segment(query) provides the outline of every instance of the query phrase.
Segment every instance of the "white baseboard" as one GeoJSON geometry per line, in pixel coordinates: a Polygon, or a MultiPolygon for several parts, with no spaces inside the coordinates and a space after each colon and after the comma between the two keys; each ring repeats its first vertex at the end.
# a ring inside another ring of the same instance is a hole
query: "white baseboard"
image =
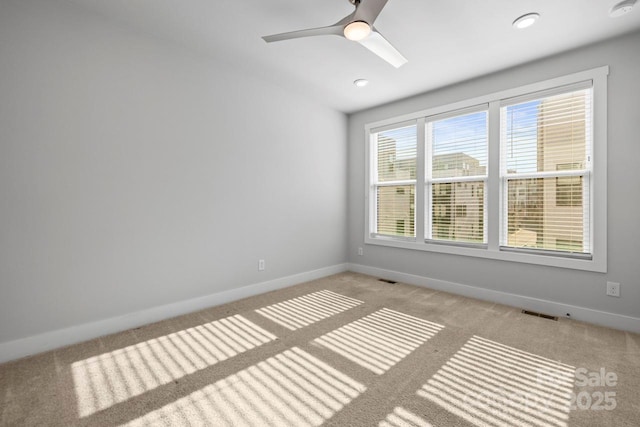
{"type": "Polygon", "coordinates": [[[128,314],[48,332],[37,335],[11,341],[0,343],[0,363],[35,354],[133,328],[166,319],[260,294],[339,273],[347,271],[347,264],[338,264],[332,266],[242,287],[179,302],[155,307],[128,314]]]}
{"type": "Polygon", "coordinates": [[[640,333],[640,318],[633,317],[606,312],[519,295],[430,278],[389,270],[352,263],[347,266],[349,270],[355,272],[414,285],[474,298],[482,300],[494,302],[565,318],[567,313],[571,314],[571,319],[622,330],[640,333]]]}

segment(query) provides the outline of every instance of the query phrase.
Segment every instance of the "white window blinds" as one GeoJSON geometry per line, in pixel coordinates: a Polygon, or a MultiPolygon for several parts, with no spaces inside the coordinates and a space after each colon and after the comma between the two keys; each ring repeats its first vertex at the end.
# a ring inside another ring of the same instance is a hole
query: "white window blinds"
{"type": "Polygon", "coordinates": [[[472,113],[428,121],[426,130],[427,144],[426,156],[427,210],[427,239],[453,242],[476,243],[486,243],[485,191],[487,175],[487,156],[488,150],[487,111],[478,111],[472,113]]]}
{"type": "Polygon", "coordinates": [[[410,238],[415,238],[415,208],[417,137],[417,125],[411,125],[383,131],[374,134],[375,142],[376,162],[375,175],[373,179],[373,184],[376,201],[376,218],[374,234],[410,238]]]}
{"type": "Polygon", "coordinates": [[[503,205],[501,245],[507,248],[519,248],[580,254],[591,254],[590,225],[590,191],[592,132],[592,87],[585,87],[505,105],[501,109],[501,175],[503,183],[503,205]]]}

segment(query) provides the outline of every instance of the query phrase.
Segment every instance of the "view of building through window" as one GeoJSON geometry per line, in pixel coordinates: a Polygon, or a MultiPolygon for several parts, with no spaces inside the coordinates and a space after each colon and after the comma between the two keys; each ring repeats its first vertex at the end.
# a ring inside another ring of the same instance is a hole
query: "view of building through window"
{"type": "Polygon", "coordinates": [[[415,125],[378,133],[377,139],[377,186],[376,190],[377,210],[377,233],[384,235],[415,237],[415,205],[417,138],[415,125]]]}
{"type": "Polygon", "coordinates": [[[486,110],[473,113],[427,122],[427,138],[432,152],[427,154],[427,163],[431,161],[431,173],[427,172],[427,182],[431,183],[431,200],[426,200],[431,207],[431,222],[426,227],[428,239],[461,242],[486,243],[485,222],[485,181],[487,174],[487,154],[488,150],[487,119],[486,110]]]}
{"type": "MultiPolygon", "coordinates": [[[[502,189],[501,202],[503,210],[500,243],[502,247],[539,249],[589,254],[589,191],[591,120],[591,88],[552,95],[501,107],[500,149],[502,189]]],[[[419,236],[425,240],[486,244],[486,190],[488,175],[488,112],[485,108],[480,111],[425,121],[425,141],[418,141],[417,123],[375,133],[375,179],[373,183],[375,200],[375,234],[393,237],[416,238],[416,191],[424,185],[425,195],[424,236],[419,236]],[[417,180],[417,150],[419,142],[425,146],[425,177],[417,180]]]]}
{"type": "Polygon", "coordinates": [[[506,164],[507,232],[505,245],[512,247],[534,248],[557,251],[588,252],[588,191],[582,191],[586,184],[589,142],[590,90],[586,89],[543,98],[535,101],[504,107],[502,112],[507,131],[503,134],[503,158],[506,164]]]}

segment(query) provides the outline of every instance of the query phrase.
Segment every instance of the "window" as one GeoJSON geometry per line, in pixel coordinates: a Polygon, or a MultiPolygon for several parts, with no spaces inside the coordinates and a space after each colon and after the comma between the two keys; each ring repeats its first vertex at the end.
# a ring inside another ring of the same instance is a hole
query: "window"
{"type": "Polygon", "coordinates": [[[376,205],[376,218],[374,234],[381,236],[392,236],[404,238],[415,237],[415,201],[417,144],[416,125],[393,128],[376,133],[376,148],[374,152],[377,158],[376,163],[374,182],[376,205]]]}
{"type": "Polygon", "coordinates": [[[456,218],[465,217],[467,216],[467,205],[456,205],[456,218]]]}
{"type": "Polygon", "coordinates": [[[368,181],[365,243],[603,272],[606,272],[606,79],[608,67],[591,70],[367,125],[370,144],[367,148],[368,181]]]}
{"type": "Polygon", "coordinates": [[[588,186],[591,173],[591,103],[592,85],[589,81],[588,87],[574,90],[558,89],[556,93],[523,101],[509,102],[501,108],[502,162],[502,174],[506,213],[501,245],[508,248],[525,248],[575,253],[589,254],[590,215],[589,202],[583,203],[583,197],[588,198],[589,192],[588,186]],[[560,242],[584,242],[580,247],[560,242]]]}
{"type": "Polygon", "coordinates": [[[486,185],[487,173],[487,111],[480,111],[466,114],[431,118],[426,121],[426,182],[427,186],[426,209],[432,215],[427,215],[426,238],[435,241],[441,241],[475,243],[486,243],[486,236],[484,227],[485,203],[484,198],[475,197],[476,188],[482,188],[486,185]]]}

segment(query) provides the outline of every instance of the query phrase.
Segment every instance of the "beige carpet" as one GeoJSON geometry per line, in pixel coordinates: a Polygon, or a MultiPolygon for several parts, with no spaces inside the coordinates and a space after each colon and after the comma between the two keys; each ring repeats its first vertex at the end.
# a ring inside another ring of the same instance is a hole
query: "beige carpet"
{"type": "Polygon", "coordinates": [[[364,275],[345,273],[5,364],[0,366],[0,425],[74,425],[257,426],[527,426],[550,427],[579,426],[640,426],[640,336],[563,319],[556,321],[521,314],[520,310],[402,284],[389,284],[364,275]]]}

